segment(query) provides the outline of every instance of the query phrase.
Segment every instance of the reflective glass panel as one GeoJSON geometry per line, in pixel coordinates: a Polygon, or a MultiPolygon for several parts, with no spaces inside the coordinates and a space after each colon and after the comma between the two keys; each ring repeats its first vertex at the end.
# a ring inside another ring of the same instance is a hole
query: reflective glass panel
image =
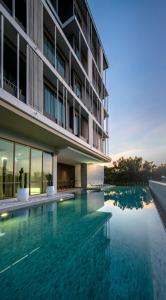
{"type": "Polygon", "coordinates": [[[15,194],[17,194],[18,190],[21,188],[29,188],[29,177],[30,153],[30,149],[29,147],[18,144],[16,144],[15,149],[15,194]]]}
{"type": "Polygon", "coordinates": [[[9,142],[2,139],[0,139],[0,199],[3,199],[12,197],[13,191],[13,148],[14,150],[13,143],[11,142],[9,142]]]}
{"type": "Polygon", "coordinates": [[[33,149],[31,151],[31,174],[30,189],[30,193],[31,195],[40,194],[42,193],[42,151],[37,150],[33,149]]]}
{"type": "Polygon", "coordinates": [[[46,192],[46,190],[48,183],[49,175],[51,174],[52,176],[52,155],[48,153],[45,153],[44,151],[43,156],[43,192],[46,192]]]}

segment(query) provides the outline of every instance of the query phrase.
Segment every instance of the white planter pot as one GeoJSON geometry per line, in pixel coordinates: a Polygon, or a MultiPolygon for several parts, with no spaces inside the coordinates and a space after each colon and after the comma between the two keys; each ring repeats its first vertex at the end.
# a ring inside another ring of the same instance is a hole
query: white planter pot
{"type": "Polygon", "coordinates": [[[29,188],[20,188],[20,189],[17,194],[17,200],[22,201],[27,201],[29,198],[29,188]]]}
{"type": "Polygon", "coordinates": [[[47,192],[47,196],[53,196],[55,194],[55,190],[54,186],[48,186],[46,192],[47,192]]]}

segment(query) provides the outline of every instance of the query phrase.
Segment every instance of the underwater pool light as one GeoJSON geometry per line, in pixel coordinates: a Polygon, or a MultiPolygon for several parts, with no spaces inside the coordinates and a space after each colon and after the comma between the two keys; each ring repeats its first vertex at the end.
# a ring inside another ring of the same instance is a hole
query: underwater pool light
{"type": "Polygon", "coordinates": [[[6,212],[2,213],[1,216],[0,214],[1,218],[6,218],[9,214],[6,212]]]}

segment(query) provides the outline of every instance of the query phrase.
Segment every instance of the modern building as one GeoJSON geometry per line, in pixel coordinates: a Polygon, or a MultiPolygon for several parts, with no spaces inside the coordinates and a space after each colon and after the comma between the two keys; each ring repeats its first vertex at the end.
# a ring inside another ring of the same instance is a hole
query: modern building
{"type": "Polygon", "coordinates": [[[103,184],[104,167],[99,164],[110,161],[108,154],[108,93],[106,87],[106,71],[108,67],[107,58],[86,0],[0,0],[0,199],[15,197],[19,187],[19,176],[22,171],[31,195],[44,193],[47,185],[47,174],[53,174],[53,181],[56,188],[63,187],[81,186],[85,187],[89,184],[103,184]]]}

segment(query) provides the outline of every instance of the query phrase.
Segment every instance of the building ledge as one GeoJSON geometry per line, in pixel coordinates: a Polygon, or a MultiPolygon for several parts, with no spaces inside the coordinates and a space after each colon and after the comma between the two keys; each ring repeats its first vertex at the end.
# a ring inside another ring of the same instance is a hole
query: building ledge
{"type": "Polygon", "coordinates": [[[0,120],[1,128],[6,128],[14,130],[14,129],[21,134],[27,135],[30,138],[34,138],[43,141],[49,145],[53,146],[57,151],[66,148],[67,146],[71,146],[85,153],[97,158],[101,162],[108,162],[111,160],[105,154],[94,148],[81,139],[77,137],[51,120],[46,117],[41,113],[36,111],[35,109],[28,105],[22,102],[15,97],[8,93],[2,89],[0,89],[0,107],[1,105],[0,120]],[[10,124],[7,119],[7,118],[10,119],[10,124]],[[19,126],[20,123],[23,126],[19,126]],[[57,137],[55,140],[55,136],[57,137]]]}

